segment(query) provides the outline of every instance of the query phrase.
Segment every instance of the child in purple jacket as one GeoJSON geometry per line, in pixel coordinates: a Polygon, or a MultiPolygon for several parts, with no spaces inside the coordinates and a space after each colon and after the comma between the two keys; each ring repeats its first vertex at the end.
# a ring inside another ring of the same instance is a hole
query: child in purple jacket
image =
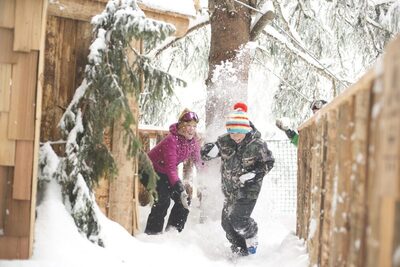
{"type": "Polygon", "coordinates": [[[178,175],[178,165],[188,159],[192,159],[197,167],[201,164],[200,147],[196,132],[197,124],[199,121],[197,114],[187,109],[180,114],[178,122],[170,125],[170,133],[147,154],[152,162],[154,168],[160,178],[156,188],[158,195],[158,200],[153,205],[150,213],[148,217],[145,232],[147,234],[160,234],[163,230],[165,216],[170,205],[170,198],[175,202],[170,214],[167,224],[166,230],[173,228],[181,232],[186,222],[189,213],[188,196],[181,180],[178,175]]]}

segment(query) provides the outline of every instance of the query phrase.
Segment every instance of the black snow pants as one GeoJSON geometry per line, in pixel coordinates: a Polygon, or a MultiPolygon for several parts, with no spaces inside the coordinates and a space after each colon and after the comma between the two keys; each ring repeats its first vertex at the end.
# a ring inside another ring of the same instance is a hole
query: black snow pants
{"type": "Polygon", "coordinates": [[[222,212],[221,223],[222,227],[226,233],[226,236],[232,245],[231,247],[233,252],[237,252],[247,254],[247,248],[245,240],[256,236],[258,232],[258,227],[256,222],[250,216],[255,206],[261,186],[261,182],[253,185],[252,188],[241,188],[237,196],[232,198],[225,198],[224,205],[222,212]]]}
{"type": "Polygon", "coordinates": [[[167,213],[170,203],[171,198],[174,200],[174,204],[171,210],[167,224],[166,230],[174,228],[180,232],[182,231],[186,222],[190,210],[185,209],[181,203],[180,199],[173,199],[180,196],[175,196],[172,198],[172,190],[171,186],[169,185],[168,176],[161,173],[157,173],[160,178],[158,182],[156,188],[158,195],[158,201],[153,204],[151,211],[148,217],[146,226],[145,233],[150,234],[158,234],[162,233],[164,225],[164,219],[167,213]]]}

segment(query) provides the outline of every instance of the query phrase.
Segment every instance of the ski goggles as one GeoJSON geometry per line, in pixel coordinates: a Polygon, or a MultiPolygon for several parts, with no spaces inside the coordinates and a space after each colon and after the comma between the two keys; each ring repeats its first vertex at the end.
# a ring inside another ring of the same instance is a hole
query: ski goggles
{"type": "Polygon", "coordinates": [[[187,112],[182,115],[179,119],[180,122],[184,122],[195,121],[197,124],[199,121],[199,119],[196,113],[189,111],[191,112],[187,112]]]}

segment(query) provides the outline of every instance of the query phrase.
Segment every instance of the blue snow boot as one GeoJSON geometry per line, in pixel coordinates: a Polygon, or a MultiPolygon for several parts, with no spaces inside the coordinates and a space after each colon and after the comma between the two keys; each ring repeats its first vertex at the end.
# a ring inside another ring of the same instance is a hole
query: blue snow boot
{"type": "Polygon", "coordinates": [[[254,236],[254,237],[246,239],[246,243],[248,252],[250,254],[255,254],[258,246],[258,240],[257,236],[254,236]]]}

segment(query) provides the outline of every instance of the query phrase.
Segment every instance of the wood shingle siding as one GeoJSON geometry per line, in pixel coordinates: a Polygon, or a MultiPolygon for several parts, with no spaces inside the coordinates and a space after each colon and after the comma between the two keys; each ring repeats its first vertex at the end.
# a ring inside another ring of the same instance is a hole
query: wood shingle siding
{"type": "Polygon", "coordinates": [[[13,65],[12,76],[12,86],[8,133],[8,138],[14,140],[34,140],[34,121],[36,97],[37,66],[38,64],[38,51],[32,51],[32,52],[21,54],[18,58],[17,64],[13,65]]]}

